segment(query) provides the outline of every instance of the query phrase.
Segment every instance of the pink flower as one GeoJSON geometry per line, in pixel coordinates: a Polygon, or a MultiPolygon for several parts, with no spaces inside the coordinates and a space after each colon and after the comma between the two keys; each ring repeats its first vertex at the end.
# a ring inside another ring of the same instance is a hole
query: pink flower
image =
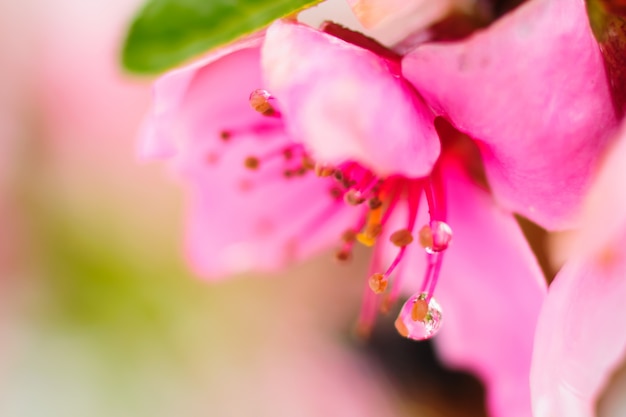
{"type": "Polygon", "coordinates": [[[586,187],[591,166],[604,143],[605,132],[616,124],[599,49],[590,32],[582,0],[534,0],[472,37],[457,43],[422,45],[403,59],[362,36],[330,24],[322,32],[291,22],[277,22],[267,31],[214,53],[194,65],[169,73],[156,83],[154,109],[145,126],[141,152],[146,157],[170,158],[190,192],[186,250],[195,269],[204,276],[217,277],[248,269],[274,270],[289,261],[305,258],[334,241],[342,242],[337,259],[348,259],[356,240],[375,249],[360,324],[362,330],[371,325],[378,310],[390,308],[406,287],[412,294],[401,310],[395,327],[407,338],[428,338],[440,328],[442,314],[433,294],[442,302],[446,322],[437,341],[442,357],[452,365],[474,371],[486,381],[492,415],[527,416],[530,412],[528,377],[536,319],[545,293],[545,281],[510,210],[516,210],[550,228],[566,224],[586,187]],[[459,130],[472,138],[479,149],[495,196],[509,211],[496,204],[467,163],[472,154],[458,145],[459,130]],[[425,270],[423,278],[411,276],[425,270]]]}
{"type": "Polygon", "coordinates": [[[491,187],[499,203],[549,229],[570,226],[573,214],[587,188],[591,170],[610,133],[617,123],[600,51],[590,29],[583,0],[532,0],[493,24],[489,30],[478,33],[466,41],[452,44],[430,44],[419,47],[403,61],[403,72],[436,111],[450,119],[457,128],[479,141],[491,187]]]}
{"type": "Polygon", "coordinates": [[[626,124],[618,135],[618,141],[605,161],[590,193],[582,217],[583,225],[570,249],[570,258],[552,283],[538,323],[531,375],[534,416],[539,417],[562,415],[574,417],[595,416],[595,403],[613,372],[626,358],[626,310],[624,301],[626,296],[626,195],[623,182],[626,174],[626,124]]]}
{"type": "Polygon", "coordinates": [[[354,14],[362,25],[366,28],[374,31],[379,35],[383,36],[386,41],[393,44],[402,40],[413,33],[428,28],[431,24],[440,21],[453,14],[465,14],[470,15],[478,9],[476,0],[441,0],[437,1],[427,0],[347,0],[354,14]]]}

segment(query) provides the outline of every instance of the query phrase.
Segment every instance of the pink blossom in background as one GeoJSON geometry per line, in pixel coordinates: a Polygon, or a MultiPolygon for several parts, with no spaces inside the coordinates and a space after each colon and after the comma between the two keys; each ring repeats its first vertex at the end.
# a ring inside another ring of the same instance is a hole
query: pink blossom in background
{"type": "Polygon", "coordinates": [[[366,28],[381,36],[387,44],[394,44],[419,31],[427,29],[431,25],[453,14],[463,14],[470,15],[474,14],[487,15],[487,10],[480,10],[483,2],[475,0],[441,0],[437,1],[427,0],[347,0],[359,22],[366,28]]]}
{"type": "Polygon", "coordinates": [[[575,417],[590,417],[595,415],[596,402],[614,372],[626,358],[626,309],[624,301],[626,297],[626,194],[623,186],[626,175],[626,128],[622,127],[616,144],[611,149],[588,197],[582,216],[582,226],[573,242],[568,242],[569,259],[552,283],[538,323],[531,375],[534,416],[539,417],[561,415],[575,417]]]}
{"type": "Polygon", "coordinates": [[[168,73],[155,84],[155,103],[144,127],[140,152],[144,157],[169,159],[188,190],[187,255],[198,274],[214,278],[250,269],[273,270],[336,243],[338,260],[350,259],[355,241],[375,248],[359,325],[366,332],[379,310],[388,310],[404,292],[411,294],[395,324],[401,334],[415,340],[432,336],[445,321],[436,343],[445,362],[477,373],[488,385],[488,406],[493,416],[530,416],[529,376],[535,326],[545,294],[545,281],[512,213],[517,212],[550,229],[570,225],[587,189],[592,169],[617,123],[600,50],[590,30],[583,0],[531,0],[485,29],[459,42],[422,44],[403,57],[337,25],[328,24],[320,31],[292,22],[275,22],[269,29],[223,49],[190,66],[168,73]],[[489,193],[472,168],[482,158],[493,195],[489,193]],[[477,147],[481,157],[459,149],[457,141],[465,134],[477,147]]]}

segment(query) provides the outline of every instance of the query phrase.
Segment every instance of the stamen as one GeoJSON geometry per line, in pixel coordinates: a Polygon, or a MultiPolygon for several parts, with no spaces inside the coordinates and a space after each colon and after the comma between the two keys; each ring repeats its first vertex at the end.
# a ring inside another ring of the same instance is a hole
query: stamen
{"type": "Polygon", "coordinates": [[[440,329],[442,322],[442,313],[441,308],[435,299],[424,293],[412,295],[403,306],[395,322],[395,327],[400,334],[405,337],[414,340],[422,340],[427,339],[435,335],[440,329]]]}
{"type": "Polygon", "coordinates": [[[453,235],[452,230],[448,224],[442,221],[436,220],[432,220],[429,225],[425,225],[420,229],[419,236],[420,243],[427,253],[432,254],[446,250],[451,242],[453,235]]]}
{"type": "Polygon", "coordinates": [[[368,281],[370,289],[376,294],[381,294],[387,289],[388,281],[384,274],[378,273],[374,273],[376,274],[371,275],[368,281]]]}
{"type": "Polygon", "coordinates": [[[390,236],[390,240],[395,246],[403,248],[407,246],[413,242],[413,237],[410,230],[406,229],[402,229],[395,232],[390,236]]]}
{"type": "Polygon", "coordinates": [[[232,135],[232,133],[226,130],[224,130],[220,132],[220,139],[225,142],[229,141],[231,139],[232,135]]]}
{"type": "Polygon", "coordinates": [[[378,196],[375,196],[368,200],[368,207],[373,210],[378,208],[382,206],[383,203],[378,196]]]}
{"type": "Polygon", "coordinates": [[[260,166],[260,162],[259,158],[252,156],[248,156],[244,161],[244,165],[247,169],[254,170],[258,170],[260,166]]]}
{"type": "Polygon", "coordinates": [[[352,229],[346,229],[342,235],[341,239],[346,243],[351,243],[355,241],[356,239],[357,233],[352,229]]]}
{"type": "Polygon", "coordinates": [[[306,169],[307,170],[314,170],[316,166],[315,161],[310,157],[306,155],[302,158],[302,168],[306,169]]]}
{"type": "Polygon", "coordinates": [[[344,198],[346,203],[354,206],[359,205],[365,202],[367,200],[363,197],[361,192],[355,189],[349,189],[344,196],[344,198]]]}
{"type": "MultiPolygon", "coordinates": [[[[408,228],[406,229],[411,236],[412,240],[412,232],[415,226],[420,201],[421,191],[421,182],[417,181],[412,181],[407,184],[406,185],[408,209],[408,228]]],[[[397,273],[390,292],[384,304],[388,311],[398,298],[404,275],[397,273]]],[[[385,273],[388,278],[400,264],[406,252],[406,245],[401,247],[396,257],[385,273]]],[[[395,194],[399,195],[399,191],[396,187],[395,194]]]]}
{"type": "Polygon", "coordinates": [[[345,230],[342,235],[341,238],[344,243],[342,248],[336,253],[336,257],[341,254],[341,258],[346,256],[343,254],[349,254],[348,260],[351,259],[352,253],[352,249],[357,238],[357,234],[355,230],[359,230],[362,229],[366,221],[366,216],[361,216],[357,224],[352,228],[345,230]]]}
{"type": "MultiPolygon", "coordinates": [[[[376,313],[379,307],[379,299],[369,286],[370,285],[366,285],[364,291],[363,300],[356,328],[357,335],[363,338],[368,337],[370,333],[376,318],[376,313]]],[[[374,250],[372,261],[369,268],[369,276],[373,275],[375,271],[379,269],[380,251],[380,246],[376,246],[374,250]]]]}
{"type": "Polygon", "coordinates": [[[352,256],[352,252],[348,249],[342,248],[335,253],[335,259],[340,262],[347,262],[351,260],[352,256]]]}
{"type": "MultiPolygon", "coordinates": [[[[292,159],[297,151],[304,152],[304,150],[301,145],[291,145],[286,147],[282,146],[280,148],[268,151],[264,155],[260,156],[251,155],[245,158],[244,163],[245,167],[251,170],[258,170],[261,166],[263,164],[279,157],[284,157],[286,161],[292,159]]],[[[306,171],[299,167],[292,169],[286,169],[282,172],[284,177],[289,178],[295,175],[303,175],[306,171]]]]}
{"type": "Polygon", "coordinates": [[[421,292],[428,294],[433,294],[437,283],[440,271],[442,264],[444,252],[435,252],[437,253],[427,255],[428,266],[423,280],[422,285],[421,292]]]}
{"type": "Polygon", "coordinates": [[[338,200],[342,198],[343,194],[343,190],[335,186],[335,187],[330,188],[329,192],[331,196],[334,200],[338,200]]]}
{"type": "Polygon", "coordinates": [[[372,247],[376,242],[377,237],[382,233],[382,224],[369,224],[365,226],[365,231],[357,235],[357,240],[362,244],[368,247],[372,247]]]}
{"type": "Polygon", "coordinates": [[[260,89],[256,89],[250,94],[249,99],[250,106],[256,111],[261,114],[265,116],[273,116],[277,115],[277,112],[270,102],[273,98],[270,93],[266,90],[260,89]]]}
{"type": "Polygon", "coordinates": [[[411,309],[411,319],[414,321],[424,321],[428,312],[428,303],[425,299],[421,297],[415,300],[411,309]]]}
{"type": "Polygon", "coordinates": [[[319,177],[329,177],[335,173],[335,169],[333,166],[321,164],[317,163],[319,164],[315,164],[314,171],[315,169],[315,174],[319,177]]]}

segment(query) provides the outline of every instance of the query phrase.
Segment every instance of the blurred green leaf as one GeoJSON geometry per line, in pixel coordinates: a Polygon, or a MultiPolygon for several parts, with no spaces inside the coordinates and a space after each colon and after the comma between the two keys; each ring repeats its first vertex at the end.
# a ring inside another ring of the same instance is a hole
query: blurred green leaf
{"type": "Polygon", "coordinates": [[[249,34],[267,25],[276,19],[320,2],[320,0],[149,0],[131,24],[123,49],[122,58],[124,67],[131,72],[149,74],[162,72],[208,50],[230,42],[244,35],[249,34]]]}

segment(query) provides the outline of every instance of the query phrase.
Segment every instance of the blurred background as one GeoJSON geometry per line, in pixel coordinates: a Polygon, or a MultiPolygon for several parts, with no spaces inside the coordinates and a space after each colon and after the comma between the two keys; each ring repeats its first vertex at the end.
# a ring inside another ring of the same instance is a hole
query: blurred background
{"type": "Polygon", "coordinates": [[[135,134],[149,101],[149,81],[124,76],[117,65],[118,47],[129,19],[138,4],[138,0],[27,0],[19,2],[0,1],[0,53],[3,59],[0,80],[0,417],[108,417],[235,416],[302,417],[333,416],[485,416],[482,386],[473,377],[441,368],[429,343],[412,343],[397,335],[390,321],[380,323],[369,341],[360,341],[351,336],[361,297],[367,253],[361,252],[351,266],[336,266],[327,254],[273,276],[241,276],[219,283],[206,283],[188,274],[181,256],[183,195],[162,164],[140,164],[135,157],[135,134]]]}

